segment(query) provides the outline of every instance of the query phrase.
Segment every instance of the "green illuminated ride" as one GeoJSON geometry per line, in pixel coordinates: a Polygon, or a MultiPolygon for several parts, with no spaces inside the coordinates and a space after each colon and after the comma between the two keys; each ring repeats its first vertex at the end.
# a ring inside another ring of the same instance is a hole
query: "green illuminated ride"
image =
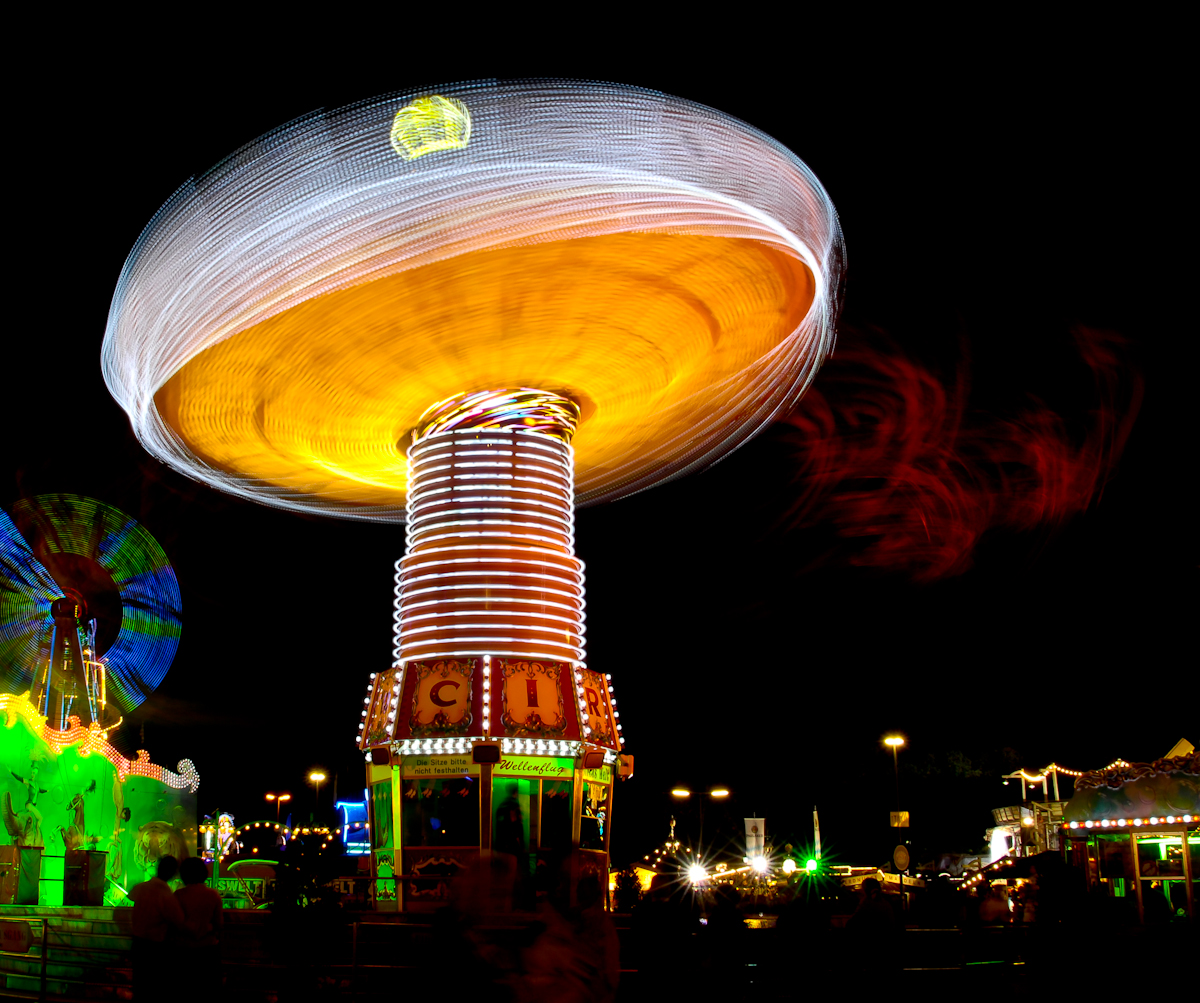
{"type": "Polygon", "coordinates": [[[110,733],[162,680],[174,656],[180,634],[180,600],[177,582],[162,550],[143,526],[114,507],[78,495],[46,495],[17,502],[10,516],[0,511],[0,707],[4,726],[0,733],[0,860],[19,871],[23,880],[4,887],[9,904],[126,904],[126,890],[146,876],[163,854],[185,857],[196,852],[196,793],[199,778],[190,760],[181,761],[174,773],[154,764],[143,750],[131,761],[109,742],[110,733]]]}

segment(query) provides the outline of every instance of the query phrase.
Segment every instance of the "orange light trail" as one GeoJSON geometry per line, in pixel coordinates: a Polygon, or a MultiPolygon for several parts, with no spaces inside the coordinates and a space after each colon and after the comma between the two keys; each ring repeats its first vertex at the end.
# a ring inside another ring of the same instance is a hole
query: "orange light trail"
{"type": "Polygon", "coordinates": [[[113,302],[102,353],[105,378],[147,450],[178,470],[223,490],[268,504],[350,518],[404,521],[408,482],[405,450],[430,405],[463,394],[529,386],[568,398],[580,409],[574,438],[577,503],[616,498],[716,461],[798,400],[831,347],[843,254],[836,214],[819,182],[795,156],[755,129],[711,109],[637,88],[547,81],[508,85],[462,85],[431,94],[396,95],[300,120],[247,147],[183,188],[155,217],[126,261],[113,302]]]}

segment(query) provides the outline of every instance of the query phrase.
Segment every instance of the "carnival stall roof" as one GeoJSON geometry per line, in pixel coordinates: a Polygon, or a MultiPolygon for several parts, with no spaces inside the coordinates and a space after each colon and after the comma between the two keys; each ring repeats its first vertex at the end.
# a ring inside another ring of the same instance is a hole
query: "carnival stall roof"
{"type": "Polygon", "coordinates": [[[1161,758],[1150,763],[1129,763],[1121,761],[1105,769],[1086,773],[1075,779],[1075,793],[1064,809],[1064,823],[1071,828],[1116,825],[1120,827],[1168,822],[1190,822],[1200,817],[1200,752],[1192,750],[1182,755],[1161,758]]]}

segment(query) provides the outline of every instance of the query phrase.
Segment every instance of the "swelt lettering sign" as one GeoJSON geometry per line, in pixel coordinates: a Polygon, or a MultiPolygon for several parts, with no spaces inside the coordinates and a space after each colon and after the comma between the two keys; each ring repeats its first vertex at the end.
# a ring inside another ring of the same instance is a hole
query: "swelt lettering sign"
{"type": "Polygon", "coordinates": [[[15,954],[27,954],[32,946],[33,938],[31,925],[24,921],[2,920],[0,924],[0,950],[15,954]]]}
{"type": "Polygon", "coordinates": [[[493,776],[536,776],[548,779],[564,779],[573,777],[575,760],[571,758],[504,755],[499,763],[493,769],[493,776]]]}

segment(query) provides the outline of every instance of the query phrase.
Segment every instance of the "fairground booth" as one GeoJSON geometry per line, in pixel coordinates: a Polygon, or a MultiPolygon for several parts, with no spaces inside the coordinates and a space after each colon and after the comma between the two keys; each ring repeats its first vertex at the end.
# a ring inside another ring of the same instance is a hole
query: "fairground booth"
{"type": "Polygon", "coordinates": [[[1155,923],[1183,916],[1195,918],[1200,886],[1200,754],[1184,742],[1187,752],[1146,763],[1129,763],[1119,759],[1104,769],[1083,774],[1075,780],[1075,793],[1064,809],[1063,831],[1068,861],[1086,876],[1088,888],[1121,901],[1141,922],[1155,923]]]}
{"type": "MultiPolygon", "coordinates": [[[[421,910],[444,904],[453,878],[472,871],[482,856],[492,860],[512,886],[524,882],[544,891],[566,877],[574,889],[585,875],[592,875],[606,888],[615,778],[632,771],[632,757],[620,756],[610,683],[605,676],[577,664],[484,656],[407,662],[404,670],[377,675],[370,691],[364,745],[371,753],[367,766],[375,907],[382,909],[421,910]]],[[[500,892],[497,908],[513,908],[500,892]]]]}

